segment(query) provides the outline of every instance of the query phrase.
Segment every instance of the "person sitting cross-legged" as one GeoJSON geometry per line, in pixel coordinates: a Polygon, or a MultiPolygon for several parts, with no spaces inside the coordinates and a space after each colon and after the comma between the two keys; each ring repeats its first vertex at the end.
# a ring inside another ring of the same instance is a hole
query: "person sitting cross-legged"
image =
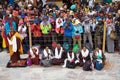
{"type": "Polygon", "coordinates": [[[40,64],[45,67],[48,67],[52,65],[51,61],[53,56],[53,54],[51,50],[48,46],[46,46],[42,53],[42,57],[41,62],[40,64]]]}
{"type": "Polygon", "coordinates": [[[79,57],[80,67],[82,67],[85,63],[86,62],[92,59],[90,57],[90,52],[86,47],[85,45],[81,51],[80,50],[79,57]]]}
{"type": "Polygon", "coordinates": [[[65,60],[64,56],[65,52],[63,48],[63,46],[62,48],[60,44],[57,44],[57,46],[54,51],[54,58],[52,60],[52,64],[55,65],[59,65],[63,63],[64,63],[64,58],[65,60]]]}
{"type": "Polygon", "coordinates": [[[99,47],[96,47],[96,49],[94,51],[93,55],[92,55],[94,67],[98,70],[100,70],[104,67],[105,61],[106,60],[105,56],[102,51],[99,47]]]}
{"type": "Polygon", "coordinates": [[[61,67],[74,68],[75,68],[77,63],[77,58],[75,53],[71,50],[69,50],[67,54],[67,57],[64,61],[64,65],[61,67]]]}

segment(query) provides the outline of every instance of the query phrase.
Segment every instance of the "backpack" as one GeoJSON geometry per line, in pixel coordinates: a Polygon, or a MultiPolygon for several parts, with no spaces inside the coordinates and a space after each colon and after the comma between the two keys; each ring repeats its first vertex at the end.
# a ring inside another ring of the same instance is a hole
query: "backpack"
{"type": "Polygon", "coordinates": [[[79,45],[78,44],[74,44],[73,47],[73,51],[74,53],[78,53],[79,49],[79,45]]]}
{"type": "Polygon", "coordinates": [[[96,70],[102,70],[103,66],[103,64],[98,61],[96,61],[95,66],[96,70]]]}
{"type": "Polygon", "coordinates": [[[32,61],[31,58],[27,58],[27,66],[31,66],[32,65],[32,61]]]}
{"type": "Polygon", "coordinates": [[[66,67],[69,68],[70,68],[74,69],[76,66],[74,62],[67,61],[66,67]]]}
{"type": "Polygon", "coordinates": [[[86,61],[83,66],[83,70],[86,71],[91,71],[93,69],[91,68],[92,62],[90,60],[88,61],[86,61]]]}

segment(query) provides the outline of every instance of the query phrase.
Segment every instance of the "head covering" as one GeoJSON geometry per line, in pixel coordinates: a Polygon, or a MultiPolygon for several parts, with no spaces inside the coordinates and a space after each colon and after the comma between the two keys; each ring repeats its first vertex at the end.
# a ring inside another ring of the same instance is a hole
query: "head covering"
{"type": "Polygon", "coordinates": [[[36,19],[32,21],[35,23],[38,24],[39,22],[40,21],[36,19]]]}
{"type": "Polygon", "coordinates": [[[69,21],[70,21],[70,19],[68,17],[64,20],[69,21]]]}
{"type": "Polygon", "coordinates": [[[80,21],[77,19],[76,18],[74,25],[76,25],[80,24],[80,21]]]}
{"type": "Polygon", "coordinates": [[[70,11],[70,15],[74,15],[74,13],[71,9],[70,11]]]}
{"type": "Polygon", "coordinates": [[[51,18],[50,21],[50,23],[55,22],[55,20],[51,18]]]}
{"type": "Polygon", "coordinates": [[[102,21],[101,17],[100,19],[99,17],[98,21],[102,21]]]}
{"type": "Polygon", "coordinates": [[[28,4],[28,7],[32,7],[32,5],[30,4],[28,4]]]}
{"type": "Polygon", "coordinates": [[[76,9],[76,5],[74,3],[70,8],[71,10],[75,10],[76,9]]]}
{"type": "Polygon", "coordinates": [[[111,22],[111,20],[107,20],[107,24],[110,24],[111,22]]]}
{"type": "Polygon", "coordinates": [[[43,16],[43,19],[48,19],[48,16],[43,16]]]}

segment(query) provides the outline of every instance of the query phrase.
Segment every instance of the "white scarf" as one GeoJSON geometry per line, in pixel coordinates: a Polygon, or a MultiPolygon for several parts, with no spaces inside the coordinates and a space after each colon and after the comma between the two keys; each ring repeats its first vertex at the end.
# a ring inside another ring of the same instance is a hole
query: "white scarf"
{"type": "MultiPolygon", "coordinates": [[[[100,55],[102,58],[102,51],[100,50],[98,51],[96,51],[96,56],[100,55]]],[[[98,59],[96,60],[100,62],[98,63],[102,63],[103,62],[102,59],[98,59]]]]}
{"type": "Polygon", "coordinates": [[[96,51],[96,56],[100,55],[102,58],[102,51],[100,50],[98,51],[96,51]]]}
{"type": "MultiPolygon", "coordinates": [[[[35,58],[35,56],[31,48],[30,47],[30,52],[31,58],[35,58]]],[[[39,52],[38,48],[34,47],[33,50],[35,48],[37,50],[36,52],[37,56],[39,52]]]]}
{"type": "Polygon", "coordinates": [[[63,26],[63,22],[62,18],[57,18],[56,21],[56,28],[60,28],[60,26],[63,26]],[[58,22],[60,19],[61,23],[58,22]]]}
{"type": "Polygon", "coordinates": [[[59,54],[58,52],[58,48],[56,46],[55,51],[55,58],[56,58],[60,59],[62,55],[63,48],[61,46],[59,54]]]}
{"type": "Polygon", "coordinates": [[[89,50],[87,48],[86,51],[82,50],[81,49],[81,53],[83,57],[87,57],[89,53],[89,50]]]}
{"type": "Polygon", "coordinates": [[[72,51],[72,55],[71,57],[68,51],[67,56],[69,61],[73,60],[75,57],[73,52],[72,51]]]}
{"type": "Polygon", "coordinates": [[[13,52],[17,52],[17,44],[16,37],[14,35],[12,40],[11,40],[8,38],[7,37],[9,45],[12,45],[12,48],[13,52]]]}
{"type": "Polygon", "coordinates": [[[48,50],[48,54],[45,48],[43,52],[43,53],[45,57],[49,56],[50,59],[52,57],[50,56],[52,55],[48,55],[49,52],[49,54],[51,54],[51,52],[49,48],[48,50]]]}

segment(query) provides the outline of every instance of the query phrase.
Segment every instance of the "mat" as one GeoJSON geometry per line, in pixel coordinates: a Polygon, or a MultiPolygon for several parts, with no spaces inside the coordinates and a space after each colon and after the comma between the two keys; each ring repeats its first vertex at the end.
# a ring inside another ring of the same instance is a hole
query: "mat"
{"type": "Polygon", "coordinates": [[[20,60],[16,63],[10,63],[10,61],[8,62],[6,67],[8,68],[12,68],[21,67],[27,67],[27,60],[26,59],[22,59],[20,60]]]}

